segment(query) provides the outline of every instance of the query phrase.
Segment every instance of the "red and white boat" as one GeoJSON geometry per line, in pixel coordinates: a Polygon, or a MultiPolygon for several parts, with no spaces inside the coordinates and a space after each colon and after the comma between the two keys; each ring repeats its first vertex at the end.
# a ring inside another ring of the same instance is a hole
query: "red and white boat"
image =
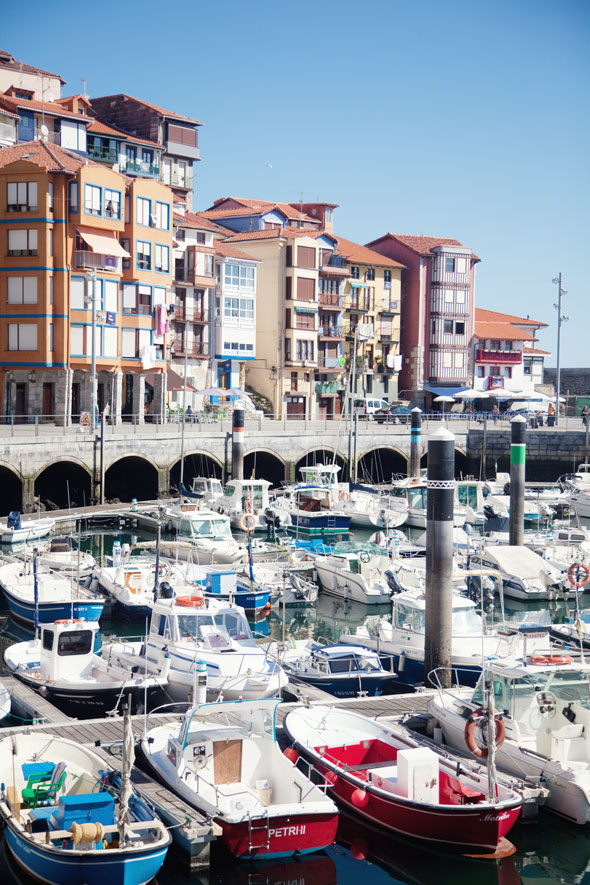
{"type": "Polygon", "coordinates": [[[146,759],[158,777],[187,802],[214,819],[222,828],[222,838],[232,855],[241,858],[277,858],[309,853],[328,847],[335,840],[338,818],[338,808],[322,787],[314,785],[281,751],[275,739],[275,712],[280,700],[263,699],[223,703],[201,704],[190,709],[181,722],[176,721],[149,731],[143,739],[142,748],[146,759]]]}
{"type": "Polygon", "coordinates": [[[286,716],[284,728],[299,753],[332,783],[334,797],[352,812],[367,821],[399,834],[445,845],[465,853],[494,853],[519,816],[522,797],[508,786],[496,783],[493,802],[488,799],[488,778],[486,772],[464,771],[458,759],[443,756],[408,736],[405,731],[344,710],[315,705],[295,709],[286,716]]]}

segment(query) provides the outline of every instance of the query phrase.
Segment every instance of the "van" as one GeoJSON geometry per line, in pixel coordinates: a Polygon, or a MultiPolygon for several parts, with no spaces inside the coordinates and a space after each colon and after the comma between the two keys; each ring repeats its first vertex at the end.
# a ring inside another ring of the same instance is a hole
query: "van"
{"type": "Polygon", "coordinates": [[[352,414],[358,414],[359,418],[372,419],[375,413],[379,410],[387,409],[388,405],[387,401],[383,399],[374,397],[357,397],[352,400],[352,406],[351,408],[352,414]]]}

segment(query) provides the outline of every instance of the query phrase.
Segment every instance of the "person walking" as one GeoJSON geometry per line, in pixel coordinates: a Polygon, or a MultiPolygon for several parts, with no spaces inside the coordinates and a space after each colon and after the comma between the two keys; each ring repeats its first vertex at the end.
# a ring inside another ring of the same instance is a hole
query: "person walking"
{"type": "Polygon", "coordinates": [[[581,412],[582,423],[584,427],[586,427],[588,418],[589,410],[587,405],[584,405],[581,412]]]}
{"type": "Polygon", "coordinates": [[[494,405],[491,411],[491,413],[494,424],[496,424],[498,420],[499,416],[499,410],[498,405],[494,405]]]}

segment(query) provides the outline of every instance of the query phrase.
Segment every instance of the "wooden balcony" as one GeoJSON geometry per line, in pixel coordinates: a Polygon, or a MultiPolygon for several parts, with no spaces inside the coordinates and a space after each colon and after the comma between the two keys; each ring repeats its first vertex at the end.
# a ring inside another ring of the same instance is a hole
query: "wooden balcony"
{"type": "Polygon", "coordinates": [[[491,350],[481,348],[476,351],[475,358],[476,362],[500,365],[504,364],[511,365],[521,365],[523,355],[521,351],[491,350]]]}

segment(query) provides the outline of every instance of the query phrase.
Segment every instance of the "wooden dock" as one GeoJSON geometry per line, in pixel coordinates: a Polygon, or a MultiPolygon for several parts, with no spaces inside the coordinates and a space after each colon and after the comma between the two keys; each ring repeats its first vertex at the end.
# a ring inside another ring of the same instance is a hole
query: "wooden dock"
{"type": "MultiPolygon", "coordinates": [[[[37,722],[57,723],[64,724],[73,720],[31,688],[12,675],[1,675],[0,680],[0,687],[8,689],[11,696],[11,712],[20,718],[37,722]]],[[[5,731],[1,730],[0,736],[5,731]]]]}

